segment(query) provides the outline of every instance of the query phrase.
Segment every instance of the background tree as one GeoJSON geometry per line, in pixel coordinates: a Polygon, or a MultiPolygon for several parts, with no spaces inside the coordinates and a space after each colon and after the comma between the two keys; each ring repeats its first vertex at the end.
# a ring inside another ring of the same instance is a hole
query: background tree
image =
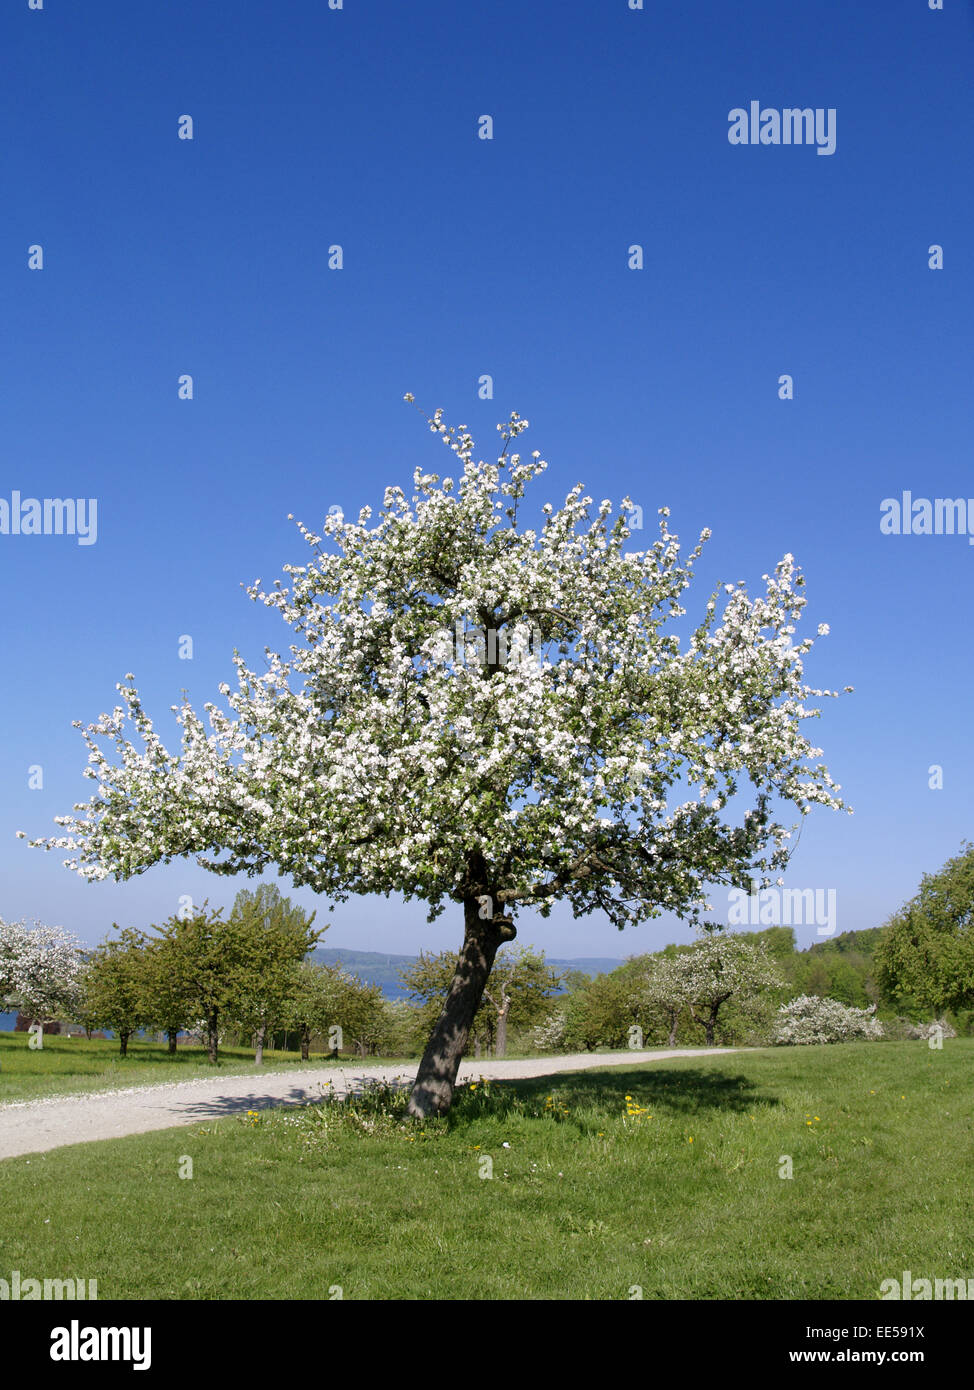
{"type": "Polygon", "coordinates": [[[282,1022],[287,1029],[298,1032],[302,1059],[309,1060],[311,1043],[315,1036],[327,1036],[332,1028],[341,1027],[343,1039],[347,1029],[351,1033],[367,1026],[365,1009],[361,1007],[360,996],[369,989],[339,966],[319,964],[305,959],[294,968],[291,983],[282,1010],[282,1022]]]}
{"type": "MultiPolygon", "coordinates": [[[[546,1014],[550,997],[559,988],[560,974],[545,962],[544,953],[528,948],[501,949],[496,957],[489,988],[485,990],[471,1026],[470,1035],[478,1045],[474,1055],[479,1056],[481,1047],[492,1049],[497,1057],[505,1056],[509,1029],[526,1030],[538,1024],[546,1014]]],[[[400,978],[414,1000],[427,1031],[434,1026],[442,1011],[457,971],[458,953],[446,950],[435,954],[422,953],[415,963],[399,972],[400,978]]]]}
{"type": "Polygon", "coordinates": [[[762,943],[756,943],[739,934],[724,935],[715,933],[696,942],[687,950],[676,954],[664,978],[665,986],[671,990],[671,1004],[685,1004],[696,1022],[705,1029],[706,1046],[713,1046],[720,1009],[731,999],[742,1002],[763,992],[781,988],[783,980],[762,943]]]}
{"type": "Polygon", "coordinates": [[[659,1009],[665,1018],[667,1047],[675,1047],[681,1017],[687,1005],[684,974],[677,964],[677,958],[674,952],[671,956],[664,954],[651,958],[643,975],[641,997],[647,1006],[659,1009]]]}
{"type": "Polygon", "coordinates": [[[607,974],[597,975],[581,984],[569,994],[564,1006],[565,1019],[562,1044],[568,1049],[594,1050],[600,1046],[616,1049],[627,1047],[630,1028],[640,1025],[640,999],[638,987],[631,977],[617,970],[607,974]]]}
{"type": "Polygon", "coordinates": [[[207,1042],[208,1059],[214,1064],[218,1061],[219,1027],[232,1018],[252,984],[252,944],[239,919],[224,921],[222,909],[209,910],[207,902],[187,916],[176,914],[156,928],[176,963],[180,987],[184,989],[194,1017],[203,1021],[207,1042]]]}
{"type": "Polygon", "coordinates": [[[937,873],[924,875],[917,894],[889,919],[876,952],[877,978],[882,992],[903,1006],[932,1010],[936,1015],[974,1006],[974,846],[966,842],[965,852],[949,860],[937,873]]]}
{"type": "Polygon", "coordinates": [[[835,999],[816,996],[801,996],[784,1004],[779,1008],[771,1034],[771,1042],[776,1045],[818,1045],[862,1039],[871,1040],[884,1036],[883,1026],[875,1019],[875,1004],[864,1010],[850,1007],[835,999]]]}
{"type": "Polygon", "coordinates": [[[340,994],[337,1017],[333,1020],[341,1026],[344,1043],[355,1047],[361,1057],[375,1053],[388,1035],[390,1020],[380,986],[363,983],[357,976],[349,975],[347,984],[340,994]]]}
{"type": "Polygon", "coordinates": [[[551,997],[559,987],[561,979],[560,973],[546,963],[544,953],[528,947],[505,948],[496,959],[489,983],[485,988],[483,998],[493,1011],[495,1034],[494,1055],[502,1059],[506,1054],[509,1028],[522,1031],[537,1025],[545,1015],[551,997]]]}
{"type": "Polygon", "coordinates": [[[51,927],[37,923],[30,925],[23,921],[11,923],[0,920],[0,997],[7,1006],[16,1007],[42,1026],[60,1019],[74,1017],[82,996],[81,983],[84,970],[84,954],[80,942],[60,927],[51,927]]]}
{"type": "Polygon", "coordinates": [[[118,1035],[120,1056],[126,1056],[129,1037],[147,1024],[149,1013],[149,997],[147,989],[146,934],[133,928],[119,929],[118,939],[105,941],[96,948],[89,959],[83,982],[85,1012],[96,1027],[111,1029],[118,1035]]]}
{"type": "Polygon", "coordinates": [[[291,661],[268,651],[266,672],[254,673],[236,656],[238,687],[220,686],[231,714],[206,704],[210,730],[186,702],[181,708],[182,756],[169,753],[145,711],[131,675],[119,687],[123,703],[84,732],[96,795],[57,822],[68,833],[31,843],[69,851],[67,865],[88,879],[127,878],[173,856],[191,855],[213,872],[255,874],[269,866],[337,902],[356,892],[424,899],[433,918],[452,900],[463,912],[463,943],[443,1010],[434,1025],[410,1097],[412,1114],[441,1113],[449,1107],[461,1058],[499,947],[514,939],[516,911],[565,899],[577,916],[601,910],[620,928],[671,911],[694,922],[705,909],[708,884],[763,885],[787,864],[792,830],[778,819],[778,802],[839,807],[835,786],[800,724],[820,712],[809,702],[835,693],[806,686],[802,666],[813,640],[791,641],[805,601],[794,558],[786,554],[753,600],[739,583],[715,590],[685,646],[665,623],[686,613],[680,602],[709,531],[684,561],[661,507],[658,539],[647,550],[629,552],[631,500],[597,505],[576,484],[559,509],[543,505],[539,526],[517,530],[527,487],[548,465],[507,452],[528,424],[512,412],[496,465],[475,460],[470,433],[445,427],[438,409],[427,424],[459,461],[459,477],[415,471],[412,502],[399,487],[388,487],[377,526],[366,506],[355,523],[331,513],[323,537],[299,528],[312,550],[311,564],[285,567],[292,587],[249,588],[251,598],[277,610],[305,645],[291,645],[291,661]],[[115,765],[99,744],[102,737],[115,744],[115,765]]]}
{"type": "Polygon", "coordinates": [[[255,1064],[261,1064],[268,1031],[279,1021],[293,979],[294,969],[326,930],[310,931],[316,913],[309,915],[282,895],[276,885],[263,884],[254,890],[243,889],[237,893],[230,915],[230,923],[236,930],[241,952],[239,987],[231,1006],[233,1021],[255,1043],[255,1064]]]}
{"type": "Polygon", "coordinates": [[[417,1010],[407,999],[383,1000],[383,1031],[377,1046],[382,1055],[392,1057],[410,1057],[421,1051],[427,1037],[422,1029],[417,1010]]]}
{"type": "Polygon", "coordinates": [[[81,987],[71,1011],[70,1020],[84,1029],[86,1039],[90,1041],[97,1024],[90,1007],[82,979],[81,987]]]}
{"type": "Polygon", "coordinates": [[[145,1011],[147,1026],[166,1034],[169,1054],[176,1054],[178,1034],[200,1018],[193,981],[194,972],[185,953],[181,951],[178,936],[167,936],[146,939],[144,951],[144,971],[143,978],[146,1003],[145,1011]]]}

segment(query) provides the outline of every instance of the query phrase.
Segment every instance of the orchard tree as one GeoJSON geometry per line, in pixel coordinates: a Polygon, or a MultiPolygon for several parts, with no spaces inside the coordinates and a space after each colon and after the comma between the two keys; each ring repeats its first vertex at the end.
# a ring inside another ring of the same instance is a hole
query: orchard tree
{"type": "Polygon", "coordinates": [[[667,1044],[671,1048],[676,1046],[680,1020],[687,1005],[683,974],[676,964],[676,954],[664,953],[646,958],[639,989],[641,1000],[647,1009],[660,1011],[665,1021],[667,1044]]]}
{"type": "Polygon", "coordinates": [[[178,1034],[198,1020],[190,963],[180,950],[177,936],[163,936],[147,939],[145,947],[144,982],[146,1001],[146,1024],[166,1034],[169,1054],[176,1054],[178,1034]]]}
{"type": "Polygon", "coordinates": [[[388,1032],[390,1020],[380,985],[366,983],[356,976],[350,975],[350,983],[344,990],[340,999],[338,1016],[335,1021],[340,1025],[344,1042],[353,1044],[362,1057],[375,1053],[388,1032]]]}
{"type": "Polygon", "coordinates": [[[18,1007],[23,1013],[41,1024],[75,1016],[82,999],[81,983],[84,971],[84,954],[79,941],[60,927],[50,927],[36,922],[32,927],[23,921],[10,923],[0,920],[0,1001],[18,1007]]]}
{"type": "Polygon", "coordinates": [[[174,964],[180,988],[189,1004],[194,1020],[202,1019],[206,1036],[209,1062],[218,1062],[219,1027],[232,1018],[252,980],[246,933],[238,920],[224,921],[221,909],[209,910],[207,901],[187,914],[176,913],[155,930],[159,931],[165,954],[174,964]]]}
{"type": "MultiPolygon", "coordinates": [[[[502,949],[496,958],[492,973],[473,1021],[471,1031],[477,1040],[485,1038],[497,1058],[505,1057],[509,1025],[525,1029],[539,1023],[546,1013],[546,1002],[559,986],[561,976],[544,960],[544,953],[529,948],[502,949]]],[[[428,1028],[434,1026],[441,1013],[457,971],[457,952],[444,951],[434,955],[423,953],[413,965],[400,971],[398,975],[425,1017],[428,1028]]]]}
{"type": "Polygon", "coordinates": [[[231,923],[238,929],[242,954],[240,987],[232,1006],[234,1022],[255,1040],[255,1064],[262,1064],[267,1033],[279,1019],[293,978],[294,967],[301,962],[323,933],[310,931],[316,913],[309,915],[282,895],[276,885],[264,884],[253,890],[239,890],[230,913],[231,923]]]}
{"type": "Polygon", "coordinates": [[[783,982],[763,943],[751,941],[739,934],[726,935],[715,933],[697,941],[689,949],[679,952],[660,968],[657,1001],[665,998],[670,1007],[686,1006],[695,1022],[705,1029],[706,1046],[713,1046],[720,1009],[731,999],[744,1003],[767,991],[780,988],[783,982]]]}
{"type": "Polygon", "coordinates": [[[418,1011],[405,999],[384,999],[382,1003],[382,1026],[381,1033],[376,1040],[376,1049],[384,1056],[399,1057],[415,1055],[418,1042],[420,1052],[429,1032],[418,1033],[418,1011]]]}
{"type": "Polygon", "coordinates": [[[899,1002],[909,1002],[932,1011],[939,1017],[947,1010],[954,1011],[974,1005],[974,844],[967,844],[963,853],[949,860],[937,873],[924,875],[917,894],[887,922],[876,953],[879,987],[885,996],[899,1002]]]}
{"type": "Polygon", "coordinates": [[[537,1024],[545,1016],[547,1002],[558,988],[561,980],[559,973],[545,962],[544,951],[538,952],[528,947],[505,948],[493,971],[483,996],[494,1012],[495,1036],[494,1056],[502,1059],[506,1054],[508,1027],[526,1028],[537,1024]]]}
{"type": "Polygon", "coordinates": [[[92,953],[83,982],[85,1017],[98,1027],[109,1028],[118,1035],[120,1056],[126,1056],[129,1037],[149,1021],[150,1008],[147,981],[146,935],[134,928],[118,929],[119,939],[105,941],[92,953]]]}
{"type": "Polygon", "coordinates": [[[570,993],[563,1007],[565,1022],[563,1032],[565,1045],[571,1048],[582,1047],[591,1052],[600,1045],[614,1049],[627,1046],[633,1028],[640,1026],[640,998],[633,979],[618,969],[586,980],[570,993]]]}
{"type": "Polygon", "coordinates": [[[296,1030],[299,1036],[302,1060],[308,1060],[310,1056],[310,1044],[314,1036],[327,1034],[335,1027],[341,1028],[344,1037],[345,1027],[353,1013],[356,981],[339,966],[323,965],[310,960],[304,960],[294,968],[286,998],[282,1007],[281,1020],[287,1030],[296,1030]]]}
{"type": "Polygon", "coordinates": [[[501,429],[502,451],[495,464],[476,461],[467,427],[447,428],[438,409],[427,424],[456,459],[456,477],[414,470],[414,497],[389,486],[377,524],[366,506],[354,522],[332,512],[319,533],[299,527],[311,551],[307,565],[284,566],[291,587],[251,585],[250,598],[278,611],[297,639],[287,659],[268,649],[265,671],[253,672],[236,653],[237,685],[219,687],[229,710],[205,704],[209,727],[187,702],[174,708],[183,733],[180,753],[169,752],[144,707],[131,674],[118,686],[122,703],[84,730],[96,795],[57,821],[64,834],[31,843],[70,852],[65,864],[87,879],[126,878],[183,855],[218,873],[277,871],[339,903],[353,894],[395,894],[426,901],[431,920],[452,900],[463,913],[463,938],[454,978],[420,1064],[409,1102],[414,1116],[447,1111],[471,1026],[500,946],[514,939],[517,911],[565,900],[577,917],[601,910],[620,928],[671,911],[693,922],[708,909],[708,885],[766,883],[787,864],[792,830],[779,817],[778,802],[839,808],[838,789],[802,728],[814,697],[836,694],[805,685],[802,665],[813,639],[791,640],[806,600],[794,558],[786,554],[753,599],[741,583],[715,588],[697,625],[684,640],[666,624],[686,614],[681,602],[709,530],[683,561],[666,507],[659,510],[659,538],[644,551],[627,551],[632,501],[594,503],[578,483],[557,509],[545,503],[536,524],[518,529],[527,487],[548,466],[509,450],[528,424],[515,412],[501,429]]]}

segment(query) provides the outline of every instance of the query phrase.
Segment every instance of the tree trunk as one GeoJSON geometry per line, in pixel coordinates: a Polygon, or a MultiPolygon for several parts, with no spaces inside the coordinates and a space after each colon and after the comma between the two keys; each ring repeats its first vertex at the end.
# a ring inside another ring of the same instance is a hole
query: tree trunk
{"type": "Polygon", "coordinates": [[[215,1064],[218,1060],[218,1035],[217,1031],[218,1019],[218,1011],[214,1010],[208,1017],[207,1022],[207,1038],[208,1060],[215,1064]]]}
{"type": "Polygon", "coordinates": [[[506,1056],[508,1018],[511,1002],[511,998],[505,994],[502,997],[502,1005],[498,1013],[495,1049],[494,1056],[501,1059],[506,1056]]]}
{"type": "Polygon", "coordinates": [[[671,1012],[671,1019],[668,1046],[672,1048],[676,1046],[678,1028],[680,1013],[677,1009],[671,1012]]]}
{"type": "Polygon", "coordinates": [[[168,1044],[168,1052],[171,1054],[175,1054],[177,1050],[177,1038],[178,1030],[172,1029],[167,1030],[168,1044]]]}
{"type": "Polygon", "coordinates": [[[119,1031],[120,1053],[119,1055],[123,1057],[127,1055],[127,1046],[130,1035],[130,1031],[119,1031]]]}
{"type": "Polygon", "coordinates": [[[481,919],[480,895],[487,890],[479,882],[464,900],[465,937],[453,979],[440,1016],[431,1034],[411,1091],[408,1109],[410,1114],[419,1118],[445,1114],[450,1108],[458,1069],[468,1042],[474,1017],[479,1006],[499,947],[516,936],[516,929],[509,919],[501,917],[481,919]]]}
{"type": "Polygon", "coordinates": [[[267,1028],[265,1024],[261,1024],[256,1032],[255,1065],[263,1065],[263,1055],[267,1028]]]}
{"type": "Polygon", "coordinates": [[[474,1036],[474,1055],[476,1060],[481,1059],[481,1039],[478,1031],[474,1036]]]}
{"type": "Polygon", "coordinates": [[[301,1034],[301,1059],[307,1061],[310,1055],[310,1028],[303,1028],[301,1034]]]}

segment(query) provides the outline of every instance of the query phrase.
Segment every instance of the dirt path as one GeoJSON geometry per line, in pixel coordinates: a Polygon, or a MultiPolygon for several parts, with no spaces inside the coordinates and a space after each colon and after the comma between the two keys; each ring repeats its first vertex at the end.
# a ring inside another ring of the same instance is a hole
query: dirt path
{"type": "MultiPolygon", "coordinates": [[[[0,1159],[47,1151],[71,1144],[120,1137],[204,1121],[265,1108],[319,1099],[327,1081],[338,1095],[356,1088],[366,1078],[411,1081],[416,1067],[361,1064],[315,1070],[194,1080],[0,1105],[0,1159]]],[[[737,1049],[672,1049],[596,1055],[586,1054],[524,1060],[474,1061],[461,1065],[458,1081],[529,1078],[598,1067],[617,1066],[674,1058],[729,1053],[737,1049]]]]}

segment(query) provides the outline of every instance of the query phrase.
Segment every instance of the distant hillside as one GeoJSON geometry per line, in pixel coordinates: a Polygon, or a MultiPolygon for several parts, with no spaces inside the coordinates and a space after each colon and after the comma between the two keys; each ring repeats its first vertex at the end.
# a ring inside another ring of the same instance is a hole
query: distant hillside
{"type": "Polygon", "coordinates": [[[831,954],[836,953],[842,955],[858,953],[868,957],[872,957],[886,927],[880,926],[872,928],[844,932],[828,940],[814,943],[806,949],[806,953],[812,955],[831,954]]]}
{"type": "MultiPolygon", "coordinates": [[[[389,954],[340,948],[319,948],[312,951],[312,958],[323,964],[341,966],[367,983],[379,985],[385,997],[391,999],[408,998],[399,978],[399,971],[408,968],[418,960],[418,956],[389,954]]],[[[619,959],[605,958],[587,958],[561,959],[546,957],[547,963],[559,971],[575,970],[591,975],[611,972],[623,962],[619,959]]]]}

